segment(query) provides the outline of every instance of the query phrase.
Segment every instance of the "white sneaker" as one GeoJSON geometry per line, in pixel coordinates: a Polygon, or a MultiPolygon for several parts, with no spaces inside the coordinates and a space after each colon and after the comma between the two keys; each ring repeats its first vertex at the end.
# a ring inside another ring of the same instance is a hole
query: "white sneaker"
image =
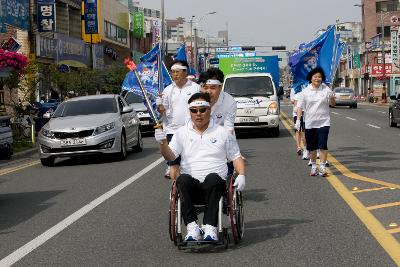
{"type": "Polygon", "coordinates": [[[328,177],[329,175],[326,168],[325,167],[321,167],[319,173],[320,176],[324,177],[328,177]]]}
{"type": "Polygon", "coordinates": [[[218,241],[217,227],[215,227],[213,226],[208,224],[203,226],[204,234],[204,241],[218,241]]]}
{"type": "Polygon", "coordinates": [[[168,166],[165,172],[164,177],[169,179],[170,177],[170,166],[168,166]]]}
{"type": "Polygon", "coordinates": [[[192,222],[187,225],[187,234],[185,238],[185,241],[198,241],[202,240],[202,232],[200,228],[197,224],[196,222],[192,222]]]}
{"type": "Polygon", "coordinates": [[[310,166],[312,166],[312,162],[311,159],[310,159],[307,165],[310,166]]]}
{"type": "Polygon", "coordinates": [[[303,152],[302,159],[304,160],[308,160],[309,158],[309,153],[307,149],[304,149],[303,152]]]}
{"type": "Polygon", "coordinates": [[[317,176],[319,174],[317,166],[313,166],[311,169],[310,174],[310,176],[317,176]]]}

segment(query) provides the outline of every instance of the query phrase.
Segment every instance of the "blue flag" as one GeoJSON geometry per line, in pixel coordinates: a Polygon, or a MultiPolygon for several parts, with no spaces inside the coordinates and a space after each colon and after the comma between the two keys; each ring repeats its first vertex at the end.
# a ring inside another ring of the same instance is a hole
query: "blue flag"
{"type": "Polygon", "coordinates": [[[306,77],[309,72],[316,67],[319,66],[324,70],[326,77],[325,83],[329,84],[332,83],[337,58],[339,50],[338,51],[339,41],[339,36],[335,32],[334,26],[330,26],[326,31],[317,38],[309,43],[300,45],[299,49],[289,55],[289,63],[293,76],[293,87],[296,93],[301,91],[303,87],[307,86],[308,84],[306,77]]]}
{"type": "Polygon", "coordinates": [[[180,60],[187,61],[186,48],[184,43],[182,43],[177,50],[177,51],[174,55],[174,60],[180,60]]]}
{"type": "Polygon", "coordinates": [[[156,60],[157,60],[158,56],[161,52],[160,48],[160,44],[158,42],[152,49],[140,58],[140,61],[143,62],[152,62],[156,60]]]}

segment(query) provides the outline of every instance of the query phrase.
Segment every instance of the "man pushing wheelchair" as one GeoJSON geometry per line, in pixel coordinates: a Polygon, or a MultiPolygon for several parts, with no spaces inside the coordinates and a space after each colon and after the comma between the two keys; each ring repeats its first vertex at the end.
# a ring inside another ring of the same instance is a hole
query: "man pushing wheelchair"
{"type": "Polygon", "coordinates": [[[233,185],[240,191],[244,189],[245,185],[245,164],[240,152],[235,136],[230,131],[223,127],[214,123],[211,117],[210,96],[206,93],[194,93],[188,101],[191,120],[184,126],[178,129],[169,144],[167,142],[166,133],[161,129],[156,129],[155,134],[155,138],[160,144],[160,149],[161,153],[166,160],[171,161],[181,156],[180,169],[180,174],[176,182],[179,194],[182,201],[182,215],[184,222],[187,227],[187,234],[184,241],[218,241],[218,236],[217,232],[218,220],[219,201],[225,192],[226,186],[226,179],[228,172],[227,161],[232,161],[235,170],[238,174],[233,185]],[[201,229],[197,222],[197,214],[194,204],[205,204],[203,223],[201,229]]]}

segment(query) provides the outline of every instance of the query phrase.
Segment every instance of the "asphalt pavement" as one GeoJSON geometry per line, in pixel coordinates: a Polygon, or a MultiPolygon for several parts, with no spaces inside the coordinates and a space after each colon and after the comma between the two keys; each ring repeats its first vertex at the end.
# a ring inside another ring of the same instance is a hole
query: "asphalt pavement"
{"type": "MultiPolygon", "coordinates": [[[[309,168],[296,154],[294,140],[290,132],[284,126],[290,126],[286,120],[281,126],[281,136],[275,139],[262,133],[247,133],[238,136],[239,145],[248,162],[247,181],[244,193],[245,205],[245,227],[244,240],[238,245],[230,245],[228,249],[211,246],[197,247],[180,251],[169,241],[167,216],[170,184],[163,176],[165,165],[160,158],[156,142],[150,136],[144,139],[144,152],[129,155],[126,161],[116,162],[111,158],[104,159],[99,157],[59,160],[53,168],[43,167],[33,158],[29,167],[0,172],[0,265],[16,261],[16,266],[155,266],[199,265],[214,266],[268,266],[397,266],[388,249],[386,243],[371,233],[370,221],[364,219],[346,198],[333,181],[325,178],[308,176],[309,168]]],[[[393,223],[400,223],[399,206],[377,207],[377,205],[399,202],[399,189],[395,186],[399,184],[399,141],[400,128],[388,128],[387,123],[387,108],[360,104],[358,109],[332,108],[332,126],[329,143],[331,158],[339,168],[331,167],[333,178],[337,178],[352,195],[372,214],[385,229],[396,229],[393,223]],[[363,191],[383,187],[387,189],[363,191]]],[[[281,110],[290,115],[291,107],[283,105],[281,110]]],[[[400,236],[395,233],[389,235],[399,242],[400,236]]]]}

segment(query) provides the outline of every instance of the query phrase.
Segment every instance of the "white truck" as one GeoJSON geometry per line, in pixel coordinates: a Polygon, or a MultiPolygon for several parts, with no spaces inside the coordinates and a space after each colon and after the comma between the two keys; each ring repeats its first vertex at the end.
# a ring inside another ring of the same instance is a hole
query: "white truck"
{"type": "Polygon", "coordinates": [[[226,75],[223,86],[223,90],[233,96],[237,103],[237,109],[235,123],[235,129],[268,129],[274,137],[279,136],[279,96],[283,94],[283,90],[278,90],[275,86],[271,74],[267,73],[238,73],[226,75]]]}

